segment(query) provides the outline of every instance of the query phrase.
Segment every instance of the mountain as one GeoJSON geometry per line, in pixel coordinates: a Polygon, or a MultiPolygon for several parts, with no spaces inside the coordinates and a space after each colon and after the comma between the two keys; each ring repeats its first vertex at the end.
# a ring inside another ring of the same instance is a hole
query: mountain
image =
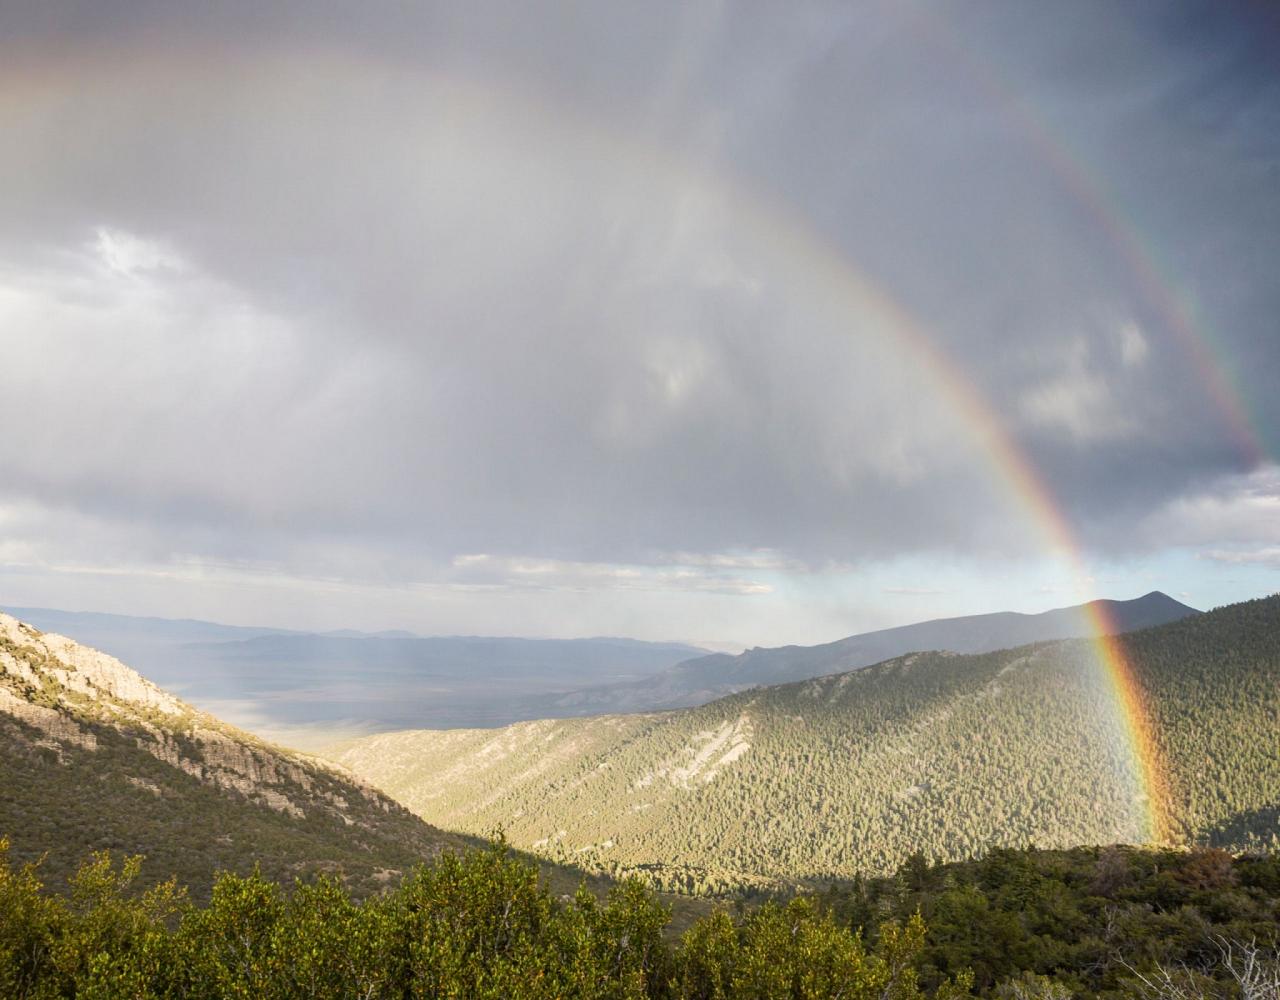
{"type": "Polygon", "coordinates": [[[1006,612],[935,620],[860,634],[822,645],[751,649],[739,655],[713,654],[682,662],[640,683],[616,684],[543,697],[527,706],[531,714],[553,717],[656,710],[695,706],[754,686],[775,685],[863,667],[911,652],[939,650],[961,653],[983,653],[1035,642],[1092,635],[1098,611],[1114,626],[1114,632],[1126,632],[1175,621],[1200,612],[1157,591],[1129,601],[1105,600],[1033,614],[1006,612]]]}
{"type": "Polygon", "coordinates": [[[421,637],[402,632],[365,633],[342,630],[319,634],[278,629],[16,607],[12,613],[39,628],[57,631],[120,658],[191,703],[258,734],[298,747],[314,747],[346,735],[426,724],[439,727],[498,725],[528,717],[525,703],[549,692],[639,680],[706,651],[690,645],[609,638],[559,640],[469,636],[421,637]]]}
{"type": "MultiPolygon", "coordinates": [[[[1092,633],[1087,606],[1078,606],[1035,614],[1002,613],[938,620],[862,634],[819,646],[754,649],[736,656],[713,654],[685,644],[602,638],[563,640],[456,636],[421,637],[397,631],[366,633],[343,629],[321,633],[33,608],[10,609],[37,627],[57,631],[116,656],[200,708],[269,739],[305,749],[317,749],[343,738],[412,727],[445,728],[502,726],[520,720],[659,710],[697,705],[756,686],[779,684],[867,666],[908,652],[934,650],[973,653],[1092,633]]],[[[1198,612],[1156,591],[1133,601],[1099,601],[1120,632],[1160,624],[1198,612]]]]}
{"type": "Polygon", "coordinates": [[[1168,793],[1141,784],[1125,719],[1091,641],[1070,639],[981,654],[911,653],[868,668],[739,693],[696,708],[657,713],[519,723],[499,730],[420,731],[377,735],[334,748],[333,757],[435,824],[473,832],[503,827],[513,843],[609,871],[642,873],[662,888],[714,889],[781,879],[813,880],[892,870],[915,852],[941,859],[970,857],[996,845],[1065,845],[1144,841],[1149,806],[1168,817],[1171,839],[1250,849],[1280,846],[1280,757],[1274,750],[1280,707],[1280,596],[1228,607],[1117,637],[1153,723],[1156,754],[1168,793]]]}
{"type": "Polygon", "coordinates": [[[58,882],[92,850],[106,848],[148,856],[146,871],[156,880],[175,874],[198,894],[207,891],[216,869],[247,871],[257,863],[268,877],[283,879],[316,871],[342,870],[352,891],[362,896],[378,890],[398,873],[462,839],[431,827],[367,784],[327,762],[270,745],[184,703],[112,657],[0,614],[0,838],[9,837],[14,861],[35,860],[48,853],[42,867],[45,882],[58,882]]]}
{"type": "Polygon", "coordinates": [[[380,631],[371,633],[352,629],[338,629],[321,633],[322,635],[340,638],[382,638],[411,639],[422,638],[406,630],[397,629],[380,631]]]}

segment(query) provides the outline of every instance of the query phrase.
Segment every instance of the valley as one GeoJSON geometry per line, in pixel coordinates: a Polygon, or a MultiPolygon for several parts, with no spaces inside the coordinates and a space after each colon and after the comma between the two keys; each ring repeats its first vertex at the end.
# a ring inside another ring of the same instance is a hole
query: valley
{"type": "Polygon", "coordinates": [[[1198,612],[1156,591],[1131,600],[1097,602],[1034,614],[999,613],[938,620],[856,635],[820,645],[752,649],[737,655],[713,654],[686,644],[617,638],[551,639],[469,636],[424,637],[401,631],[370,633],[341,629],[322,633],[38,608],[9,607],[14,616],[120,658],[189,702],[263,737],[307,750],[318,749],[342,737],[413,728],[451,729],[500,726],[524,720],[642,712],[694,706],[752,687],[776,685],[859,668],[914,651],[940,649],[964,653],[988,652],[1033,642],[1091,635],[1097,608],[1117,632],[1160,624],[1198,612]]]}
{"type": "Polygon", "coordinates": [[[1145,842],[1152,837],[1148,816],[1158,809],[1176,843],[1206,843],[1243,851],[1275,848],[1280,762],[1271,739],[1280,718],[1280,596],[1228,607],[1125,635],[1118,641],[1145,695],[1155,727],[1167,801],[1153,802],[1092,643],[1070,639],[984,654],[914,653],[857,671],[740,693],[696,708],[667,712],[521,723],[498,730],[414,731],[374,735],[333,748],[332,757],[434,824],[479,834],[502,828],[515,845],[611,874],[638,874],[654,885],[682,891],[725,893],[739,886],[807,882],[892,871],[913,853],[953,861],[1003,847],[1145,842]]]}
{"type": "Polygon", "coordinates": [[[310,750],[333,741],[335,732],[354,735],[424,724],[441,727],[500,725],[526,717],[527,707],[545,695],[609,683],[638,682],[705,651],[682,643],[645,642],[624,638],[542,639],[472,636],[424,637],[401,631],[373,633],[342,629],[324,633],[10,606],[11,614],[44,630],[59,632],[122,659],[163,687],[211,713],[275,741],[310,750]]]}

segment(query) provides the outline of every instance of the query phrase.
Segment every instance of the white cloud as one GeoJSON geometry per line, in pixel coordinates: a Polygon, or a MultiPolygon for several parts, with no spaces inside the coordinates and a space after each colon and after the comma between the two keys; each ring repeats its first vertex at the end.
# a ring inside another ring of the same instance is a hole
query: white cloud
{"type": "Polygon", "coordinates": [[[1090,323],[1104,348],[1098,351],[1098,341],[1083,335],[1070,336],[1051,346],[1038,345],[1025,351],[1029,363],[1045,371],[1020,394],[1019,409],[1022,417],[1030,426],[1056,432],[1081,447],[1133,439],[1142,428],[1137,407],[1145,405],[1146,394],[1136,388],[1150,351],[1149,343],[1141,328],[1132,321],[1117,322],[1095,318],[1090,323]],[[1119,365],[1113,363],[1118,354],[1119,365]]]}
{"type": "Polygon", "coordinates": [[[1210,550],[1200,553],[1202,557],[1214,561],[1237,565],[1253,565],[1280,570],[1280,546],[1272,546],[1254,549],[1218,549],[1210,550]]]}
{"type": "Polygon", "coordinates": [[[667,406],[673,409],[685,404],[693,394],[697,392],[711,371],[714,362],[707,346],[696,340],[678,340],[670,338],[656,338],[648,344],[646,366],[652,378],[658,387],[660,397],[667,406]]]}
{"type": "Polygon", "coordinates": [[[676,552],[658,556],[655,562],[688,567],[707,567],[719,569],[744,569],[793,572],[802,572],[807,568],[805,564],[773,549],[762,549],[744,552],[710,553],[676,552]]]}
{"type": "Polygon", "coordinates": [[[457,578],[462,581],[482,581],[496,586],[516,589],[527,588],[579,591],[595,590],[699,592],[741,596],[768,595],[774,588],[766,582],[724,574],[723,568],[742,568],[729,556],[725,564],[716,564],[713,556],[701,565],[675,563],[652,565],[622,564],[503,556],[484,554],[469,554],[454,558],[451,565],[462,574],[457,578]]]}
{"type": "Polygon", "coordinates": [[[1137,367],[1142,365],[1147,359],[1149,352],[1149,344],[1141,329],[1135,322],[1123,323],[1119,328],[1118,333],[1121,360],[1125,367],[1137,367]]]}
{"type": "Polygon", "coordinates": [[[95,239],[91,245],[92,250],[108,269],[117,273],[131,276],[140,272],[167,270],[180,272],[186,265],[177,253],[156,241],[143,238],[121,230],[99,227],[95,234],[95,239]]]}
{"type": "Polygon", "coordinates": [[[1247,553],[1272,545],[1280,545],[1280,467],[1270,463],[1247,473],[1225,476],[1169,503],[1150,517],[1141,530],[1153,545],[1189,547],[1212,546],[1213,556],[1221,562],[1224,554],[1238,547],[1247,553]]]}
{"type": "Polygon", "coordinates": [[[1107,379],[1100,374],[1080,368],[1043,381],[1025,392],[1020,401],[1020,409],[1025,419],[1033,426],[1061,432],[1080,445],[1121,439],[1130,435],[1136,425],[1121,409],[1107,379]]]}

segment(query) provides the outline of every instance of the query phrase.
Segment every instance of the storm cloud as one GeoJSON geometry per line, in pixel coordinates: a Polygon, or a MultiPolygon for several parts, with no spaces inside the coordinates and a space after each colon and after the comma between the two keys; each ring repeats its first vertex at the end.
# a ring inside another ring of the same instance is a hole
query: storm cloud
{"type": "MultiPolygon", "coordinates": [[[[1273,486],[1280,368],[1280,77],[1276,19],[1249,6],[992,4],[954,9],[900,5],[403,5],[6,4],[0,16],[0,551],[10,581],[88,572],[199,582],[200,574],[389,589],[440,599],[475,628],[539,589],[715,595],[745,607],[810,575],[915,559],[1033,560],[1045,551],[1044,513],[1029,505],[1018,476],[1039,478],[1089,559],[1144,559],[1185,544],[1223,567],[1275,544],[1267,529],[1214,536],[1213,513],[1273,486]]],[[[930,591],[929,581],[885,581],[885,590],[930,591]]]]}

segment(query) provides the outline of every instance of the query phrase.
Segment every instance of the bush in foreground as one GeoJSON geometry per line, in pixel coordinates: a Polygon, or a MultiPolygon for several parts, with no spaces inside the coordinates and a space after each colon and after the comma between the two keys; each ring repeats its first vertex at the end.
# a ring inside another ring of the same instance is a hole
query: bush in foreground
{"type": "MultiPolygon", "coordinates": [[[[302,998],[640,998],[784,998],[868,1000],[915,1000],[924,996],[914,971],[926,934],[919,918],[880,927],[874,949],[810,899],[767,904],[737,918],[718,912],[696,923],[674,946],[663,936],[670,914],[648,891],[633,883],[621,883],[602,902],[584,889],[571,898],[556,900],[532,868],[498,844],[419,868],[394,891],[356,905],[337,879],[324,877],[286,889],[260,876],[221,875],[207,907],[193,906],[174,883],[135,893],[140,860],[132,857],[117,866],[106,852],[93,855],[79,870],[65,896],[45,891],[34,866],[11,867],[5,842],[0,840],[0,996],[16,998],[302,998]]],[[[961,976],[930,994],[944,1000],[967,991],[961,976]]]]}
{"type": "Polygon", "coordinates": [[[498,843],[418,868],[395,889],[358,904],[338,879],[327,876],[285,887],[258,874],[220,876],[206,905],[194,905],[174,882],[139,890],[140,859],[91,855],[62,894],[46,891],[35,866],[12,866],[0,839],[0,998],[16,998],[397,998],[660,998],[698,1000],[837,998],[847,1000],[956,1000],[969,993],[997,1000],[1280,1000],[1280,857],[1232,857],[1224,852],[1080,848],[1069,851],[999,850],[972,862],[932,865],[917,857],[892,878],[846,884],[823,894],[710,913],[674,940],[668,908],[637,882],[618,883],[603,901],[583,888],[571,896],[555,897],[533,867],[498,843]]]}

